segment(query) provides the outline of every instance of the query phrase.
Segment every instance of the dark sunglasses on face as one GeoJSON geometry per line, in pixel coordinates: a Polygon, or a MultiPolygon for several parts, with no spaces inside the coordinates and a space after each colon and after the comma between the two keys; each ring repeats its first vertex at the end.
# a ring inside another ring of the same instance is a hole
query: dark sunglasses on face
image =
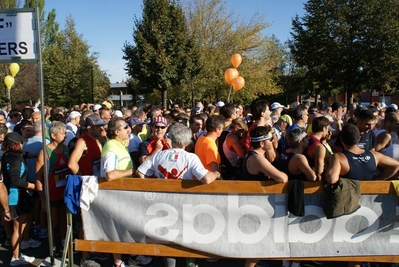
{"type": "Polygon", "coordinates": [[[165,126],[154,126],[155,129],[164,129],[167,127],[165,126]]]}

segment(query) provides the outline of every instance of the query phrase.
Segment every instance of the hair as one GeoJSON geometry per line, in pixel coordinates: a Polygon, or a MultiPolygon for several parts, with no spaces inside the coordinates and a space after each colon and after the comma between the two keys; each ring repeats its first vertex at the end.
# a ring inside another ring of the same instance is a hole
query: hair
{"type": "Polygon", "coordinates": [[[210,113],[214,113],[216,109],[216,106],[215,106],[211,104],[209,104],[206,109],[207,112],[210,113]]]}
{"type": "Polygon", "coordinates": [[[131,117],[136,117],[138,118],[144,115],[145,113],[143,109],[142,108],[138,108],[133,112],[131,117]]]}
{"type": "Polygon", "coordinates": [[[7,134],[8,132],[8,128],[5,123],[0,123],[0,134],[7,134]]]}
{"type": "Polygon", "coordinates": [[[125,109],[122,111],[123,115],[126,115],[128,120],[132,115],[132,111],[129,109],[125,109]]]}
{"type": "MultiPolygon", "coordinates": [[[[271,127],[269,126],[260,126],[253,129],[249,132],[250,137],[258,137],[263,136],[267,134],[271,131],[271,127]]],[[[260,143],[261,141],[257,142],[251,142],[251,146],[255,149],[259,148],[260,147],[260,143]]]]}
{"type": "Polygon", "coordinates": [[[20,146],[21,142],[14,142],[11,144],[7,145],[6,142],[3,142],[2,147],[2,151],[9,151],[17,153],[22,153],[23,151],[22,147],[21,144],[20,146]]]}
{"type": "Polygon", "coordinates": [[[42,125],[41,121],[37,121],[33,123],[33,131],[34,133],[41,132],[42,130],[42,125]]]}
{"type": "Polygon", "coordinates": [[[195,121],[199,120],[203,121],[201,122],[204,123],[204,120],[200,114],[196,114],[192,116],[191,116],[189,120],[189,124],[191,125],[191,124],[195,123],[195,121]]]}
{"type": "Polygon", "coordinates": [[[177,115],[181,112],[178,111],[180,110],[172,109],[169,114],[170,114],[170,116],[174,119],[176,119],[177,115]]]}
{"type": "Polygon", "coordinates": [[[238,119],[234,119],[230,125],[230,127],[233,126],[235,126],[246,131],[248,131],[248,127],[246,123],[240,118],[236,118],[238,119]]]}
{"type": "Polygon", "coordinates": [[[341,133],[340,131],[340,136],[342,143],[346,144],[344,145],[352,146],[357,144],[359,140],[360,134],[358,127],[356,125],[351,123],[347,123],[342,129],[341,133]]]}
{"type": "Polygon", "coordinates": [[[180,112],[180,114],[179,112],[175,118],[176,121],[183,120],[188,120],[190,119],[189,115],[184,112],[180,112]]]}
{"type": "Polygon", "coordinates": [[[254,120],[258,120],[261,118],[261,114],[266,111],[268,104],[269,104],[267,100],[263,99],[256,99],[254,100],[253,100],[250,106],[250,110],[254,120]]]}
{"type": "Polygon", "coordinates": [[[394,112],[388,112],[390,113],[386,113],[384,119],[386,121],[391,121],[389,122],[394,123],[398,122],[397,117],[398,119],[398,113],[394,112]]]}
{"type": "Polygon", "coordinates": [[[32,115],[34,112],[35,111],[31,108],[25,108],[23,109],[22,109],[21,113],[23,117],[25,120],[29,120],[32,116],[32,115]]]}
{"type": "Polygon", "coordinates": [[[20,123],[20,128],[22,128],[26,126],[32,126],[33,125],[31,121],[26,120],[22,120],[20,123]]]}
{"type": "Polygon", "coordinates": [[[299,127],[293,129],[287,133],[287,142],[291,149],[292,148],[296,148],[299,146],[299,142],[303,137],[304,133],[306,137],[306,130],[303,128],[299,127]]]}
{"type": "Polygon", "coordinates": [[[330,126],[330,120],[326,117],[322,116],[320,117],[316,117],[312,122],[312,132],[315,133],[323,131],[323,128],[326,127],[330,126]]]}
{"type": "Polygon", "coordinates": [[[385,114],[386,113],[396,112],[395,108],[391,107],[387,107],[385,110],[385,114]]]}
{"type": "Polygon", "coordinates": [[[64,115],[57,113],[55,113],[51,115],[50,120],[50,121],[54,122],[52,121],[56,121],[63,122],[64,124],[65,120],[64,115]]]}
{"type": "Polygon", "coordinates": [[[236,114],[236,109],[235,104],[231,103],[227,103],[227,104],[220,108],[220,115],[222,115],[225,119],[232,118],[230,117],[234,114],[236,114]]]}
{"type": "Polygon", "coordinates": [[[293,109],[292,114],[292,118],[296,121],[301,120],[303,115],[306,114],[307,110],[307,107],[305,105],[301,104],[299,105],[293,109]]]}
{"type": "Polygon", "coordinates": [[[108,139],[114,139],[116,136],[116,130],[120,130],[120,127],[118,122],[123,121],[124,123],[124,119],[120,117],[113,117],[115,118],[111,118],[108,124],[108,127],[106,131],[108,139]]]}
{"type": "Polygon", "coordinates": [[[52,121],[51,126],[50,124],[49,131],[50,139],[53,140],[52,135],[53,133],[54,135],[58,134],[61,130],[66,131],[66,126],[63,122],[57,121],[52,121]]]}
{"type": "Polygon", "coordinates": [[[19,116],[18,115],[18,114],[22,114],[20,110],[18,109],[11,109],[8,114],[10,118],[15,117],[19,116]]]}
{"type": "Polygon", "coordinates": [[[169,131],[168,135],[171,140],[172,147],[177,148],[175,147],[180,148],[185,147],[191,143],[191,139],[192,137],[191,133],[191,129],[184,125],[179,123],[177,123],[170,127],[170,131],[169,131]]]}
{"type": "Polygon", "coordinates": [[[363,121],[367,121],[374,120],[375,118],[375,117],[372,112],[373,111],[371,111],[367,109],[364,109],[362,110],[358,113],[356,117],[358,118],[356,119],[363,121]]]}
{"type": "Polygon", "coordinates": [[[209,132],[213,132],[217,130],[217,128],[223,128],[225,121],[224,117],[220,115],[216,115],[218,116],[213,116],[207,119],[206,124],[206,131],[209,132]]]}

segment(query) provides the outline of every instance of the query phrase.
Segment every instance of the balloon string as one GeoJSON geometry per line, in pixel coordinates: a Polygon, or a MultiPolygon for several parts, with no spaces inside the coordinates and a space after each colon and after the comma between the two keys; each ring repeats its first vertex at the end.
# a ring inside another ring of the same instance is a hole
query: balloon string
{"type": "Polygon", "coordinates": [[[231,84],[229,89],[228,100],[227,102],[229,103],[230,101],[230,97],[233,85],[231,84]]]}

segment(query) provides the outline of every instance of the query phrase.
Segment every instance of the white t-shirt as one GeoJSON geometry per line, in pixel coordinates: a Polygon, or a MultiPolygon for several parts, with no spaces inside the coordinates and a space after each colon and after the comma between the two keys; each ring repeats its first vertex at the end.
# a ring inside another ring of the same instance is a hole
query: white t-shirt
{"type": "Polygon", "coordinates": [[[141,173],[148,177],[155,177],[163,179],[173,179],[194,180],[196,176],[196,178],[200,180],[208,171],[202,164],[199,158],[196,154],[187,152],[182,149],[171,148],[157,153],[153,156],[140,165],[138,169],[141,173]]]}
{"type": "Polygon", "coordinates": [[[139,146],[142,141],[140,137],[132,133],[131,133],[129,137],[129,142],[128,149],[129,153],[134,152],[138,152],[139,148],[139,146]]]}

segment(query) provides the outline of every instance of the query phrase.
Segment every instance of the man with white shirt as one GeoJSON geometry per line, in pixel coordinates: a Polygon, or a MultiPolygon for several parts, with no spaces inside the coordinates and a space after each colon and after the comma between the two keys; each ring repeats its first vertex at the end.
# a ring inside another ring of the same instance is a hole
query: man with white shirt
{"type": "Polygon", "coordinates": [[[68,120],[69,120],[66,125],[67,129],[66,134],[66,138],[64,142],[64,145],[68,146],[69,142],[76,136],[78,132],[81,114],[77,111],[72,111],[69,115],[67,119],[68,120]]]}

